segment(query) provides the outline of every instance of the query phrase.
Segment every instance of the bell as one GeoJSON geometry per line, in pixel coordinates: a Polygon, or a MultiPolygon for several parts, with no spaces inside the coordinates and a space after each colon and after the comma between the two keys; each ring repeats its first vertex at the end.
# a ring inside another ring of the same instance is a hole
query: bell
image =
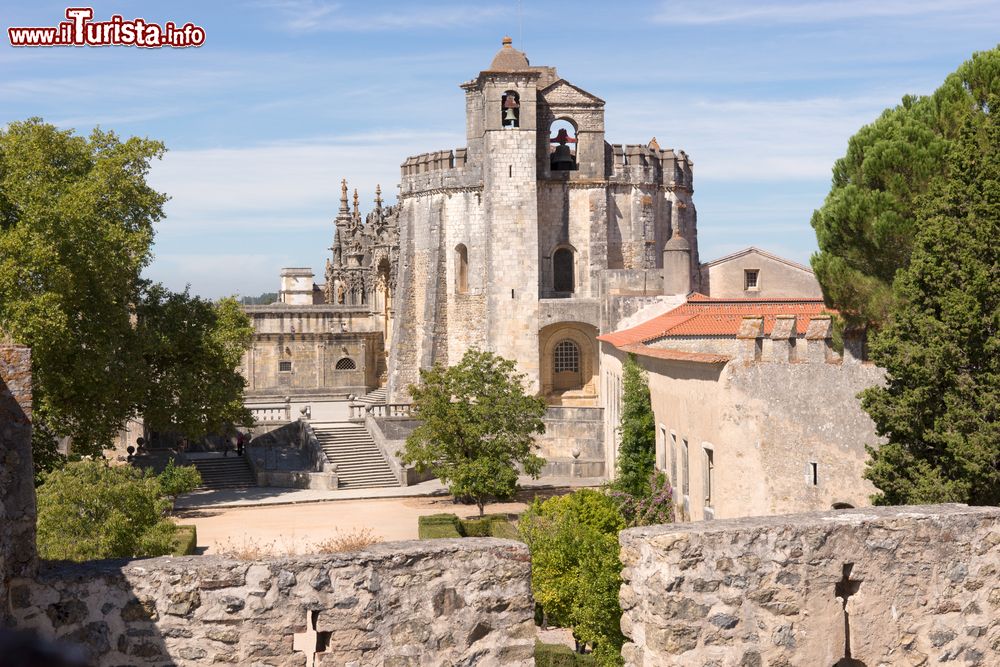
{"type": "Polygon", "coordinates": [[[551,158],[551,170],[556,171],[573,170],[575,167],[575,160],[569,147],[564,144],[560,144],[555,149],[551,158]]]}
{"type": "Polygon", "coordinates": [[[517,121],[517,115],[514,108],[507,108],[504,113],[504,123],[513,123],[517,121]]]}
{"type": "Polygon", "coordinates": [[[515,109],[520,107],[516,99],[513,95],[506,95],[504,101],[504,108],[509,109],[515,109]]]}

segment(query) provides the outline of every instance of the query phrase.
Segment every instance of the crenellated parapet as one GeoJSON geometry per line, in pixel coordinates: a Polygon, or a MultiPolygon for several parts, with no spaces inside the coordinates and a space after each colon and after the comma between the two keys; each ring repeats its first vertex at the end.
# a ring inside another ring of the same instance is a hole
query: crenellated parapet
{"type": "Polygon", "coordinates": [[[401,164],[401,176],[400,193],[401,197],[446,188],[466,187],[481,184],[481,168],[470,163],[468,149],[464,147],[456,149],[431,152],[409,157],[401,164]]]}
{"type": "Polygon", "coordinates": [[[830,315],[816,315],[807,319],[803,328],[797,315],[776,315],[769,335],[765,334],[764,318],[760,316],[749,316],[744,318],[737,336],[738,344],[738,358],[746,364],[758,362],[827,364],[860,363],[862,359],[845,346],[844,355],[839,354],[834,347],[832,319],[830,315]],[[805,328],[804,336],[798,333],[805,328]]]}
{"type": "Polygon", "coordinates": [[[655,183],[669,189],[680,190],[690,192],[693,188],[693,163],[683,150],[661,149],[653,139],[648,145],[618,144],[610,144],[610,169],[609,180],[613,182],[625,182],[638,184],[655,183]]]}

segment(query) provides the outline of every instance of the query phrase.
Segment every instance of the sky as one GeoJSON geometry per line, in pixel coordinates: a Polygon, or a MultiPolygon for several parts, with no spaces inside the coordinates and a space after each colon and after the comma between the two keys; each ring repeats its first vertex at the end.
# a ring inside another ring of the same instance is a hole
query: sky
{"type": "Polygon", "coordinates": [[[95,21],[113,16],[203,26],[206,37],[202,47],[183,49],[104,47],[12,48],[5,33],[8,26],[53,26],[64,19],[65,3],[0,1],[0,125],[34,116],[86,135],[94,126],[164,141],[169,152],[152,166],[149,183],[171,197],[157,232],[148,278],[210,298],[277,291],[281,266],[312,266],[321,282],[338,204],[340,178],[359,190],[363,210],[370,210],[377,182],[389,202],[394,202],[400,163],[409,155],[464,146],[464,97],[459,85],[486,69],[507,33],[535,65],[556,66],[561,77],[606,100],[606,139],[613,143],[645,143],[655,136],[661,146],[685,150],[693,160],[701,258],[709,261],[751,244],[805,264],[817,247],[809,219],[829,190],[832,164],[845,153],[849,137],[907,94],[929,94],[973,52],[997,47],[1000,24],[999,0],[739,0],[639,2],[520,1],[329,2],[325,0],[94,2],[95,21]]]}

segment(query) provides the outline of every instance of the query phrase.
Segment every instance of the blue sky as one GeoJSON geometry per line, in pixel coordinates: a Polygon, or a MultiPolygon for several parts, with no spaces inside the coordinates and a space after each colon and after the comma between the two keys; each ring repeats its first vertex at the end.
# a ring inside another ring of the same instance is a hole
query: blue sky
{"type": "Polygon", "coordinates": [[[0,2],[0,123],[33,116],[85,133],[95,125],[163,140],[171,152],[152,169],[151,183],[172,197],[158,232],[149,277],[208,297],[275,291],[281,266],[312,266],[320,274],[327,254],[342,176],[370,203],[377,182],[393,201],[401,163],[407,155],[464,145],[464,102],[459,85],[487,66],[507,33],[535,64],[557,66],[562,77],[606,100],[606,137],[614,143],[643,143],[656,136],[660,145],[685,149],[695,162],[695,196],[703,261],[752,244],[805,263],[816,244],[808,219],[828,191],[830,168],[854,132],[906,93],[927,94],[974,51],[996,47],[1000,25],[998,0],[905,0],[650,2],[366,2],[280,0],[240,3],[175,1],[169,3],[96,2],[96,21],[118,13],[159,23],[191,21],[206,28],[206,44],[199,49],[76,48],[12,49],[5,35],[8,25],[53,26],[63,17],[66,4],[0,2]]]}

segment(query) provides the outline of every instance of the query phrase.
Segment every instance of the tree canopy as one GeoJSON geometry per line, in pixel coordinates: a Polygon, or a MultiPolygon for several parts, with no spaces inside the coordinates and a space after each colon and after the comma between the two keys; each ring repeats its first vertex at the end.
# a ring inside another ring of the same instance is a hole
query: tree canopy
{"type": "Polygon", "coordinates": [[[916,198],[916,235],[909,264],[897,274],[893,287],[893,304],[886,326],[872,339],[871,358],[887,370],[887,386],[868,389],[862,395],[862,402],[888,443],[870,451],[872,459],[865,475],[880,489],[875,502],[887,504],[962,502],[973,504],[1000,504],[1000,247],[1000,119],[988,110],[1000,108],[1000,92],[967,109],[955,140],[950,143],[946,158],[945,178],[937,179],[926,193],[916,198]]]}
{"type": "Polygon", "coordinates": [[[485,504],[491,498],[509,498],[516,491],[519,463],[526,474],[537,477],[545,460],[535,455],[534,435],[544,433],[544,401],[525,393],[522,374],[517,373],[514,362],[471,347],[458,364],[447,368],[437,364],[431,370],[421,370],[421,383],[409,387],[419,424],[407,440],[400,457],[404,463],[414,464],[419,471],[430,470],[446,484],[453,496],[474,498],[482,516],[485,504]]]}
{"type": "Polygon", "coordinates": [[[152,159],[160,159],[165,149],[161,142],[134,137],[123,141],[113,133],[96,129],[86,138],[31,118],[0,129],[0,332],[32,348],[36,447],[51,446],[55,436],[70,436],[76,453],[99,455],[127,420],[148,411],[148,419],[161,428],[169,418],[183,430],[249,416],[241,409],[243,384],[236,371],[237,349],[248,344],[248,320],[229,303],[209,304],[143,281],[140,273],[150,262],[155,223],[160,222],[167,197],[151,188],[146,181],[152,159]],[[187,327],[181,332],[178,317],[187,317],[187,327]]]}
{"type": "Polygon", "coordinates": [[[875,122],[864,127],[849,140],[847,154],[834,164],[832,188],[823,205],[812,217],[819,247],[811,262],[829,305],[841,311],[848,324],[878,327],[886,320],[896,296],[891,287],[897,272],[908,265],[918,227],[919,199],[937,180],[948,177],[946,156],[970,110],[979,115],[988,115],[987,97],[1000,92],[1000,47],[973,55],[932,94],[925,97],[906,96],[898,107],[886,110],[875,122]]]}

